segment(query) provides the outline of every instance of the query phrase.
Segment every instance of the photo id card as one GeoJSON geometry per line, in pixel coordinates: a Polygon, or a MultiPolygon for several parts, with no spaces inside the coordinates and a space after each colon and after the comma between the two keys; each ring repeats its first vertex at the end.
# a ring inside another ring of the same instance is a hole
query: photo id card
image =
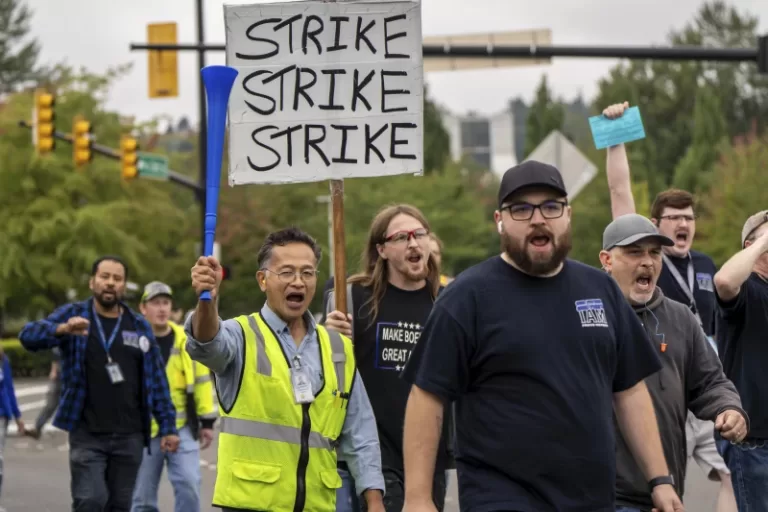
{"type": "Polygon", "coordinates": [[[119,365],[113,362],[107,364],[106,367],[110,380],[112,384],[117,384],[123,382],[124,378],[120,369],[119,365]]]}
{"type": "Polygon", "coordinates": [[[291,378],[295,402],[298,404],[308,404],[314,402],[314,396],[310,379],[306,368],[291,368],[291,378]]]}

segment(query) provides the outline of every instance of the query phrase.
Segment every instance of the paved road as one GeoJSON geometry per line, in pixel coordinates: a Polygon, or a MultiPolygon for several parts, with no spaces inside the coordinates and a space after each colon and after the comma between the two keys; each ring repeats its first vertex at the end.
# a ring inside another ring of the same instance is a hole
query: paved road
{"type": "MultiPolygon", "coordinates": [[[[49,426],[40,442],[15,436],[15,425],[11,430],[6,447],[2,495],[0,502],[10,512],[62,512],[70,509],[67,435],[61,431],[49,426]]],[[[686,509],[691,512],[714,512],[717,486],[707,481],[699,467],[693,464],[686,483],[686,509]]],[[[22,381],[16,384],[21,409],[25,420],[31,424],[44,403],[45,381],[26,382],[22,381]]],[[[203,452],[201,466],[203,479],[202,490],[202,512],[216,512],[220,510],[210,506],[215,476],[216,449],[215,445],[203,452]]],[[[173,512],[173,492],[165,478],[160,489],[159,507],[161,512],[173,512]]],[[[456,493],[456,478],[453,474],[445,512],[459,512],[456,493]]]]}

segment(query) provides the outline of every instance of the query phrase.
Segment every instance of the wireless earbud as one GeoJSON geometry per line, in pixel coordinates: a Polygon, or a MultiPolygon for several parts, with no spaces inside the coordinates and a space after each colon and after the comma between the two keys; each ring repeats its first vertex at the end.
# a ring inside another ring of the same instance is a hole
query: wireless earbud
{"type": "Polygon", "coordinates": [[[497,225],[497,229],[499,234],[503,234],[503,226],[502,221],[498,221],[497,225]]]}

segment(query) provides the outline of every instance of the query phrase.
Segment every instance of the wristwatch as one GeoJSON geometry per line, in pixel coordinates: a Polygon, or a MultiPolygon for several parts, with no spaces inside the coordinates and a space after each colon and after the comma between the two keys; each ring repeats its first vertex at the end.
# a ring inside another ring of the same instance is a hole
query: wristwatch
{"type": "Polygon", "coordinates": [[[666,476],[662,476],[656,477],[652,479],[648,482],[649,487],[649,491],[652,492],[655,487],[659,485],[664,485],[666,484],[674,486],[674,478],[671,474],[666,476]]]}

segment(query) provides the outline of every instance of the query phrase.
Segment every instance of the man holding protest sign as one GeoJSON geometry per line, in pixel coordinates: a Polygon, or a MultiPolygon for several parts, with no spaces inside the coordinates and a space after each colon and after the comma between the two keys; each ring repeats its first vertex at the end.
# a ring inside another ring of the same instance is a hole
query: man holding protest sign
{"type": "Polygon", "coordinates": [[[357,371],[352,345],[349,339],[316,323],[307,309],[314,297],[321,249],[309,235],[293,227],[269,234],[259,252],[257,280],[268,299],[259,312],[224,321],[219,318],[216,299],[221,281],[221,266],[214,257],[200,257],[192,270],[192,284],[197,294],[210,291],[211,301],[200,300],[195,311],[185,324],[189,355],[214,371],[221,412],[217,475],[213,504],[226,510],[267,510],[277,512],[300,510],[330,512],[336,509],[336,489],[342,485],[337,470],[337,449],[346,462],[370,511],[383,512],[381,458],[374,416],[363,384],[357,371]]]}
{"type": "MultiPolygon", "coordinates": [[[[430,229],[426,218],[418,209],[410,205],[401,204],[382,208],[372,221],[363,255],[362,270],[348,279],[347,306],[351,313],[346,315],[335,309],[333,279],[327,283],[324,300],[325,325],[353,339],[356,360],[375,413],[382,454],[382,468],[386,484],[385,507],[388,512],[401,512],[404,503],[403,424],[410,386],[398,377],[421,334],[421,326],[425,323],[440,290],[438,265],[430,251],[430,229]]],[[[439,511],[443,509],[446,491],[445,471],[450,460],[445,434],[441,439],[431,497],[439,511]]],[[[351,488],[346,463],[339,463],[340,474],[344,477],[347,489],[351,488]]],[[[354,496],[345,491],[340,498],[355,504],[354,496]]],[[[447,416],[443,432],[449,432],[447,416]]],[[[351,509],[337,507],[338,512],[351,509]]]]}

